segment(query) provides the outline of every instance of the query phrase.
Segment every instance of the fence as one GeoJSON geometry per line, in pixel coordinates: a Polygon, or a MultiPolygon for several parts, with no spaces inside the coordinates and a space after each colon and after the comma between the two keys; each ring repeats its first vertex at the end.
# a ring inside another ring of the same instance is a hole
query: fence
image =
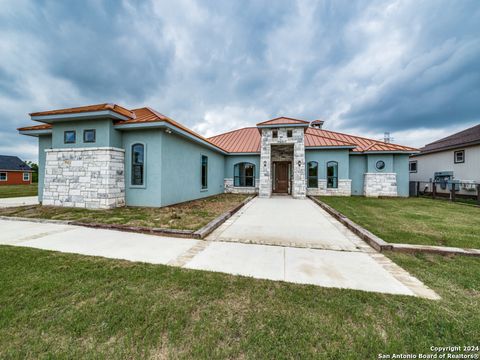
{"type": "Polygon", "coordinates": [[[464,182],[456,180],[450,180],[446,181],[410,181],[410,196],[420,197],[418,196],[430,197],[433,199],[439,198],[440,199],[448,199],[451,201],[459,201],[480,204],[480,183],[474,182],[472,181],[464,182]]]}

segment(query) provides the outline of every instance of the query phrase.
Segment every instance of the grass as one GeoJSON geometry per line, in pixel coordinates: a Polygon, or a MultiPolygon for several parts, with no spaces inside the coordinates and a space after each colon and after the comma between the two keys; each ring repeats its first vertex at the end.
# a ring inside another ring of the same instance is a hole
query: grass
{"type": "Polygon", "coordinates": [[[388,242],[399,243],[447,246],[480,249],[480,211],[479,207],[445,201],[420,198],[384,198],[346,197],[320,197],[321,200],[339,211],[352,220],[388,242]]]}
{"type": "Polygon", "coordinates": [[[34,183],[30,185],[4,185],[0,186],[0,198],[10,198],[15,197],[32,196],[36,196],[38,193],[38,183],[34,183]]]}
{"type": "Polygon", "coordinates": [[[428,353],[431,345],[478,345],[480,322],[480,260],[463,257],[446,258],[428,255],[418,256],[400,254],[390,255],[395,261],[425,282],[442,296],[442,300],[434,301],[405,296],[397,296],[259,280],[222,274],[68,254],[18,247],[0,246],[0,359],[40,359],[53,358],[88,359],[181,358],[185,359],[262,358],[375,359],[379,353],[428,353]]]}
{"type": "Polygon", "coordinates": [[[77,208],[69,208],[37,205],[33,206],[0,209],[0,215],[7,216],[13,216],[31,218],[37,218],[61,220],[72,220],[87,223],[117,224],[129,226],[142,226],[146,227],[175,229],[196,230],[202,227],[218,216],[245,200],[248,196],[239,194],[222,194],[166,207],[159,208],[139,207],[130,207],[116,208],[109,210],[92,210],[77,208]]]}

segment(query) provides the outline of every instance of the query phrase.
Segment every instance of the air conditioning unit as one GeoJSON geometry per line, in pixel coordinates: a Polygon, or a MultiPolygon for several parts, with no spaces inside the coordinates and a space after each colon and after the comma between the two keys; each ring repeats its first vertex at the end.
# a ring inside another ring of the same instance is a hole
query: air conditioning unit
{"type": "Polygon", "coordinates": [[[470,191],[475,191],[477,186],[476,182],[472,180],[461,180],[460,183],[463,190],[470,191]]]}

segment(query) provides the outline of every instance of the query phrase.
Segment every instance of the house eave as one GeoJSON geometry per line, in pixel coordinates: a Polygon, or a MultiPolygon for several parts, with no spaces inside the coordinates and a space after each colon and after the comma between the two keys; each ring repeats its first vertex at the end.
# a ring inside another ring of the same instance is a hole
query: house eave
{"type": "Polygon", "coordinates": [[[56,122],[60,122],[74,120],[87,120],[103,118],[109,118],[117,120],[129,120],[130,118],[110,110],[101,110],[99,111],[93,111],[65,114],[47,115],[43,115],[31,116],[31,119],[35,121],[51,124],[56,122]]]}
{"type": "Polygon", "coordinates": [[[52,130],[50,129],[45,129],[41,130],[19,130],[19,134],[29,136],[38,137],[44,135],[50,135],[52,134],[52,130]]]}

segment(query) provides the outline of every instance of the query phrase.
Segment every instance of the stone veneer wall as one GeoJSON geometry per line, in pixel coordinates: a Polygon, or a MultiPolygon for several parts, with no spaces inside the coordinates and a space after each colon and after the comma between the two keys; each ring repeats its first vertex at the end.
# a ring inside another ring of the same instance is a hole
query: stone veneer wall
{"type": "Polygon", "coordinates": [[[235,187],[234,184],[234,179],[232,178],[225,178],[224,181],[224,192],[226,193],[243,194],[254,194],[258,193],[259,187],[259,179],[255,179],[255,187],[235,187]]]}
{"type": "Polygon", "coordinates": [[[48,205],[97,209],[104,209],[125,206],[124,153],[123,149],[107,147],[97,148],[79,148],[49,149],[45,150],[46,154],[45,171],[45,179],[42,205],[48,205]]]}
{"type": "Polygon", "coordinates": [[[306,195],[305,170],[305,157],[304,134],[304,128],[299,127],[277,128],[278,132],[278,138],[272,138],[272,128],[262,128],[261,144],[260,167],[260,176],[259,193],[260,197],[269,197],[272,192],[272,145],[280,145],[293,144],[293,155],[292,168],[293,172],[292,191],[292,196],[296,198],[304,198],[306,195]],[[287,129],[292,131],[292,137],[287,137],[287,129]]]}
{"type": "Polygon", "coordinates": [[[396,177],[396,173],[364,173],[364,195],[368,197],[389,196],[398,196],[397,187],[396,177]]]}
{"type": "Polygon", "coordinates": [[[338,188],[327,188],[327,179],[318,179],[318,188],[307,188],[307,195],[318,196],[318,195],[343,196],[351,196],[351,185],[352,179],[338,179],[338,188]]]}

